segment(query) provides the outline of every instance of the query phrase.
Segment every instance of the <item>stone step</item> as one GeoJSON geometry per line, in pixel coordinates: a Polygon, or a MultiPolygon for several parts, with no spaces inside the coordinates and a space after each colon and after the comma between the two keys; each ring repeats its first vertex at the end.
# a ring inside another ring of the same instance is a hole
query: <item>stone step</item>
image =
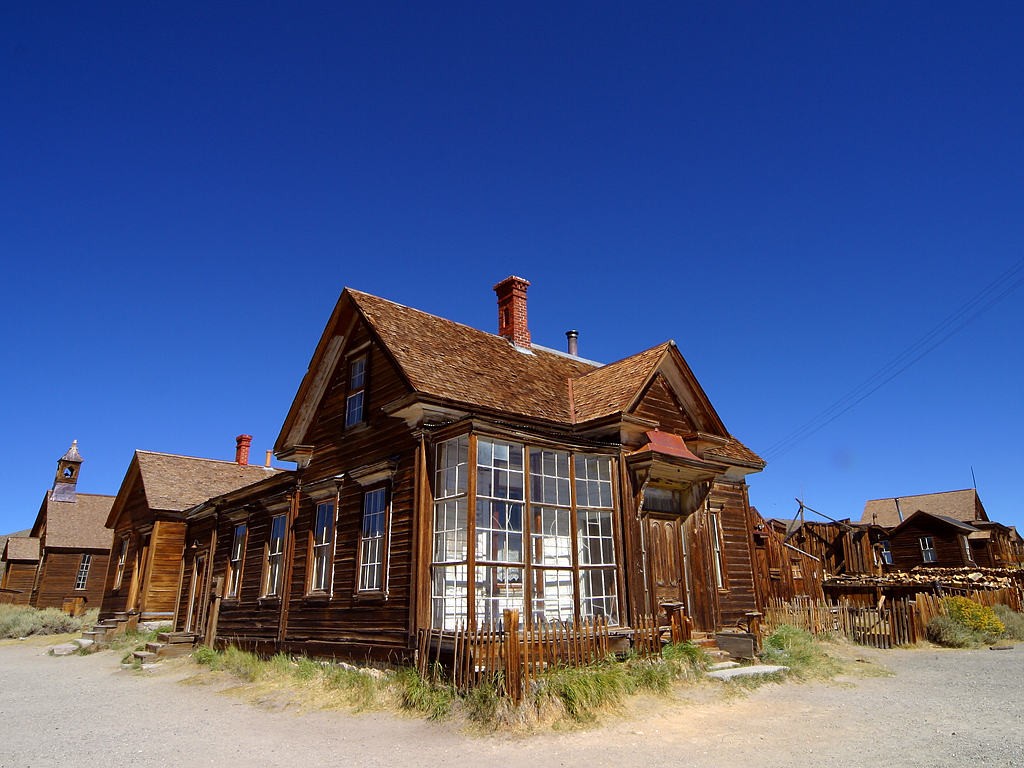
{"type": "Polygon", "coordinates": [[[71,642],[75,644],[81,649],[88,648],[96,645],[95,641],[89,638],[81,637],[83,638],[77,638],[71,642]]]}
{"type": "Polygon", "coordinates": [[[768,675],[788,671],[789,667],[774,665],[753,665],[745,667],[741,666],[708,672],[707,677],[714,679],[725,681],[741,677],[748,677],[768,675]]]}
{"type": "Polygon", "coordinates": [[[54,656],[66,656],[75,654],[80,650],[78,645],[71,643],[66,643],[54,646],[49,649],[50,654],[54,656]]]}

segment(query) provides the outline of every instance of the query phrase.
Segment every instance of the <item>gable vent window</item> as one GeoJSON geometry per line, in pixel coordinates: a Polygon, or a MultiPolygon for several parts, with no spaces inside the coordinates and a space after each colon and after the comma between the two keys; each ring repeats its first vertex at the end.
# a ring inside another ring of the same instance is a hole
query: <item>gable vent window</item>
{"type": "Polygon", "coordinates": [[[364,355],[351,361],[349,365],[348,390],[346,401],[346,411],[345,424],[347,428],[363,423],[365,419],[365,399],[367,359],[364,355]]]}

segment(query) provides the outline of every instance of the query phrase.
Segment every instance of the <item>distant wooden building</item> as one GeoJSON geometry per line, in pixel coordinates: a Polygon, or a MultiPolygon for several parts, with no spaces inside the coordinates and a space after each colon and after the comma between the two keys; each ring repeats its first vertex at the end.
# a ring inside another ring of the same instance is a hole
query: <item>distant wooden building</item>
{"type": "Polygon", "coordinates": [[[879,526],[854,523],[849,520],[835,521],[794,521],[788,527],[784,526],[786,542],[818,558],[828,576],[848,576],[878,574],[884,569],[882,542],[888,538],[885,529],[879,526]]]}
{"type": "Polygon", "coordinates": [[[0,558],[5,563],[0,589],[4,594],[0,597],[0,601],[20,605],[26,605],[30,603],[39,565],[40,543],[38,538],[14,536],[7,538],[0,558]]]}
{"type": "Polygon", "coordinates": [[[1024,548],[1016,528],[991,521],[975,488],[955,491],[871,500],[866,503],[860,523],[881,526],[888,529],[888,534],[881,543],[882,555],[887,566],[894,570],[908,570],[915,566],[966,567],[1010,567],[1024,565],[1024,548]]]}
{"type": "MultiPolygon", "coordinates": [[[[625,632],[639,619],[678,605],[701,632],[736,627],[774,596],[820,595],[821,563],[783,542],[750,507],[745,477],[764,468],[764,462],[728,431],[673,341],[604,366],[578,356],[573,332],[568,353],[533,345],[527,325],[527,281],[512,276],[498,284],[498,335],[486,333],[358,291],[344,290],[321,337],[274,448],[277,456],[299,468],[201,502],[172,521],[186,524],[182,589],[178,592],[177,628],[264,651],[300,651],[322,655],[403,658],[410,654],[422,629],[449,633],[459,626],[499,623],[505,609],[517,609],[524,624],[601,618],[625,632]]],[[[128,518],[132,484],[127,478],[111,520],[128,518]]]]}
{"type": "Polygon", "coordinates": [[[183,562],[188,544],[183,511],[208,498],[248,485],[276,472],[268,467],[248,465],[250,436],[242,435],[236,440],[236,458],[234,462],[136,450],[105,521],[107,528],[112,530],[113,548],[109,563],[104,563],[101,620],[122,612],[136,616],[143,621],[170,621],[174,619],[181,585],[183,562]]]}
{"type": "Polygon", "coordinates": [[[77,441],[73,441],[68,451],[59,459],[52,489],[46,492],[30,534],[39,544],[39,559],[29,604],[38,608],[54,607],[63,608],[70,604],[83,608],[98,607],[102,596],[102,582],[111,546],[111,534],[104,524],[114,497],[103,495],[78,493],[77,484],[83,460],[77,448],[77,441]]]}

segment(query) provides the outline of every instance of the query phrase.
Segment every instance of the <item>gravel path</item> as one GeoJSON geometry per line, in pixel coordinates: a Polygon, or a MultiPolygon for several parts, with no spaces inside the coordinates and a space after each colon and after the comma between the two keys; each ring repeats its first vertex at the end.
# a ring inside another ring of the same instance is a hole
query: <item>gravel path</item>
{"type": "Polygon", "coordinates": [[[409,766],[498,765],[507,768],[666,766],[788,768],[927,766],[931,767],[1024,766],[1024,726],[1020,696],[1024,670],[1024,646],[1004,652],[925,650],[877,652],[864,649],[863,657],[883,663],[894,675],[859,677],[834,683],[769,685],[741,695],[725,695],[712,683],[686,692],[686,699],[640,699],[619,717],[598,728],[522,738],[468,736],[450,726],[385,715],[351,715],[335,712],[294,713],[262,709],[206,686],[179,682],[193,671],[187,662],[172,663],[153,673],[122,672],[113,653],[57,658],[45,656],[45,644],[0,642],[0,766],[14,768],[111,765],[150,768],[173,766],[409,766]]]}

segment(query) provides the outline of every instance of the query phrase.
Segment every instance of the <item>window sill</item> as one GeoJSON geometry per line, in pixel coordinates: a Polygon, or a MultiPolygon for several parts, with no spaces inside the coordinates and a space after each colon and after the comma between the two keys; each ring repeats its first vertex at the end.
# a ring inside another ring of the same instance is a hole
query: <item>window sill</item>
{"type": "Polygon", "coordinates": [[[351,425],[346,425],[344,428],[344,434],[355,434],[369,429],[368,421],[364,420],[351,425]]]}
{"type": "Polygon", "coordinates": [[[273,595],[259,597],[257,601],[260,606],[273,605],[280,605],[281,601],[281,596],[273,595]]]}
{"type": "Polygon", "coordinates": [[[323,592],[316,592],[314,593],[309,593],[304,596],[303,601],[310,604],[328,603],[331,599],[331,595],[323,592]]]}
{"type": "Polygon", "coordinates": [[[353,596],[354,601],[358,603],[383,603],[387,602],[389,596],[388,593],[380,591],[367,591],[363,592],[356,592],[353,596]]]}

